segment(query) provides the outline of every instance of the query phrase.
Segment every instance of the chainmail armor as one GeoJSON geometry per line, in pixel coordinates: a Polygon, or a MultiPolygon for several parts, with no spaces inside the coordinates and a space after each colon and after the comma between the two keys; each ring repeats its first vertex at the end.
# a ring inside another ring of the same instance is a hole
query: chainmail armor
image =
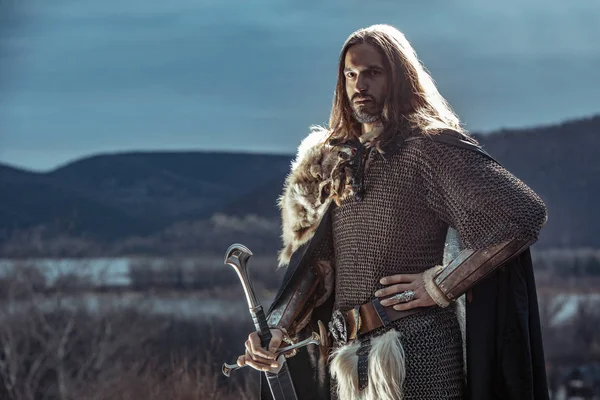
{"type": "MultiPolygon", "coordinates": [[[[370,150],[364,176],[364,193],[360,201],[349,195],[332,213],[332,243],[328,241],[319,250],[319,258],[328,257],[327,246],[332,246],[335,263],[335,295],[334,308],[345,311],[374,299],[374,292],[383,287],[379,282],[382,277],[402,273],[420,273],[433,266],[442,264],[446,237],[449,227],[455,228],[463,247],[479,249],[510,239],[521,238],[535,240],[546,219],[546,208],[542,201],[533,191],[498,164],[475,152],[439,143],[427,138],[405,142],[398,150],[381,155],[377,150],[370,150]]],[[[462,339],[454,307],[432,309],[396,321],[392,324],[402,335],[402,341],[406,354],[407,375],[404,386],[405,399],[461,399],[464,385],[462,339]]],[[[370,335],[378,335],[384,331],[380,329],[370,335]]],[[[332,383],[332,398],[336,397],[332,383]]]]}

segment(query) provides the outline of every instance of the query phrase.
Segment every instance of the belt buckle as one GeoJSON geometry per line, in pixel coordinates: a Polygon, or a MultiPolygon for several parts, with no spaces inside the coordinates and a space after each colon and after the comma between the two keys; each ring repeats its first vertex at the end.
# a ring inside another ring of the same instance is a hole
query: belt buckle
{"type": "Polygon", "coordinates": [[[345,345],[348,341],[347,326],[344,314],[339,310],[335,310],[332,315],[331,321],[328,323],[329,330],[337,346],[345,345]]]}

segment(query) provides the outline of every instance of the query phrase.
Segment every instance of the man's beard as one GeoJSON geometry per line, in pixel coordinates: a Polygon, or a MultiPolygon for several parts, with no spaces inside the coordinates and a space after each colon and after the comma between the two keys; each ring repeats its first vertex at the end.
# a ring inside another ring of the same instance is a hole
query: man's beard
{"type": "Polygon", "coordinates": [[[364,105],[358,105],[352,101],[351,103],[351,107],[353,111],[353,115],[354,119],[360,123],[373,123],[381,119],[382,109],[376,101],[375,99],[369,96],[371,98],[371,102],[364,105]]]}

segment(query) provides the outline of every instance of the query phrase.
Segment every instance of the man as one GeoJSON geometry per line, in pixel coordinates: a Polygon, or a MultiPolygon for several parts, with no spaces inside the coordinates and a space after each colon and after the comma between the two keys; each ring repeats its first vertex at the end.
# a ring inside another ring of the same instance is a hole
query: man
{"type": "Polygon", "coordinates": [[[284,248],[280,254],[280,265],[297,262],[288,272],[269,314],[273,337],[268,349],[262,349],[256,333],[250,335],[238,364],[265,371],[279,367],[273,353],[284,341],[291,342],[318,328],[316,320],[326,320],[333,343],[329,353],[311,349],[288,359],[300,398],[380,399],[544,398],[545,376],[537,370],[541,355],[537,333],[535,293],[531,291],[527,248],[536,240],[547,216],[545,204],[533,191],[483,152],[461,127],[457,117],[440,94],[403,34],[389,25],[376,25],[353,33],[342,47],[335,96],[328,129],[316,129],[301,144],[279,204],[282,210],[284,248]],[[443,263],[449,229],[456,230],[462,251],[456,258],[443,263]],[[461,312],[456,300],[469,290],[472,301],[467,310],[467,330],[461,334],[461,312]],[[297,290],[298,283],[315,275],[319,282],[315,290],[297,290]],[[518,344],[518,350],[512,350],[506,337],[518,344]]]}

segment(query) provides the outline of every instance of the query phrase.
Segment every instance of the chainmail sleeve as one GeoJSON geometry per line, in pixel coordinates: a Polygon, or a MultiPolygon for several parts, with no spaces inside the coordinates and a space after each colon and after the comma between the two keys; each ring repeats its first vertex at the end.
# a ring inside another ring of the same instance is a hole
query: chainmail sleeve
{"type": "Polygon", "coordinates": [[[510,240],[517,239],[532,243],[536,241],[540,231],[547,219],[547,208],[539,196],[525,184],[500,165],[484,155],[471,150],[456,147],[436,142],[427,138],[421,141],[421,155],[423,163],[422,177],[428,206],[445,222],[457,231],[463,248],[478,250],[510,240]]]}

